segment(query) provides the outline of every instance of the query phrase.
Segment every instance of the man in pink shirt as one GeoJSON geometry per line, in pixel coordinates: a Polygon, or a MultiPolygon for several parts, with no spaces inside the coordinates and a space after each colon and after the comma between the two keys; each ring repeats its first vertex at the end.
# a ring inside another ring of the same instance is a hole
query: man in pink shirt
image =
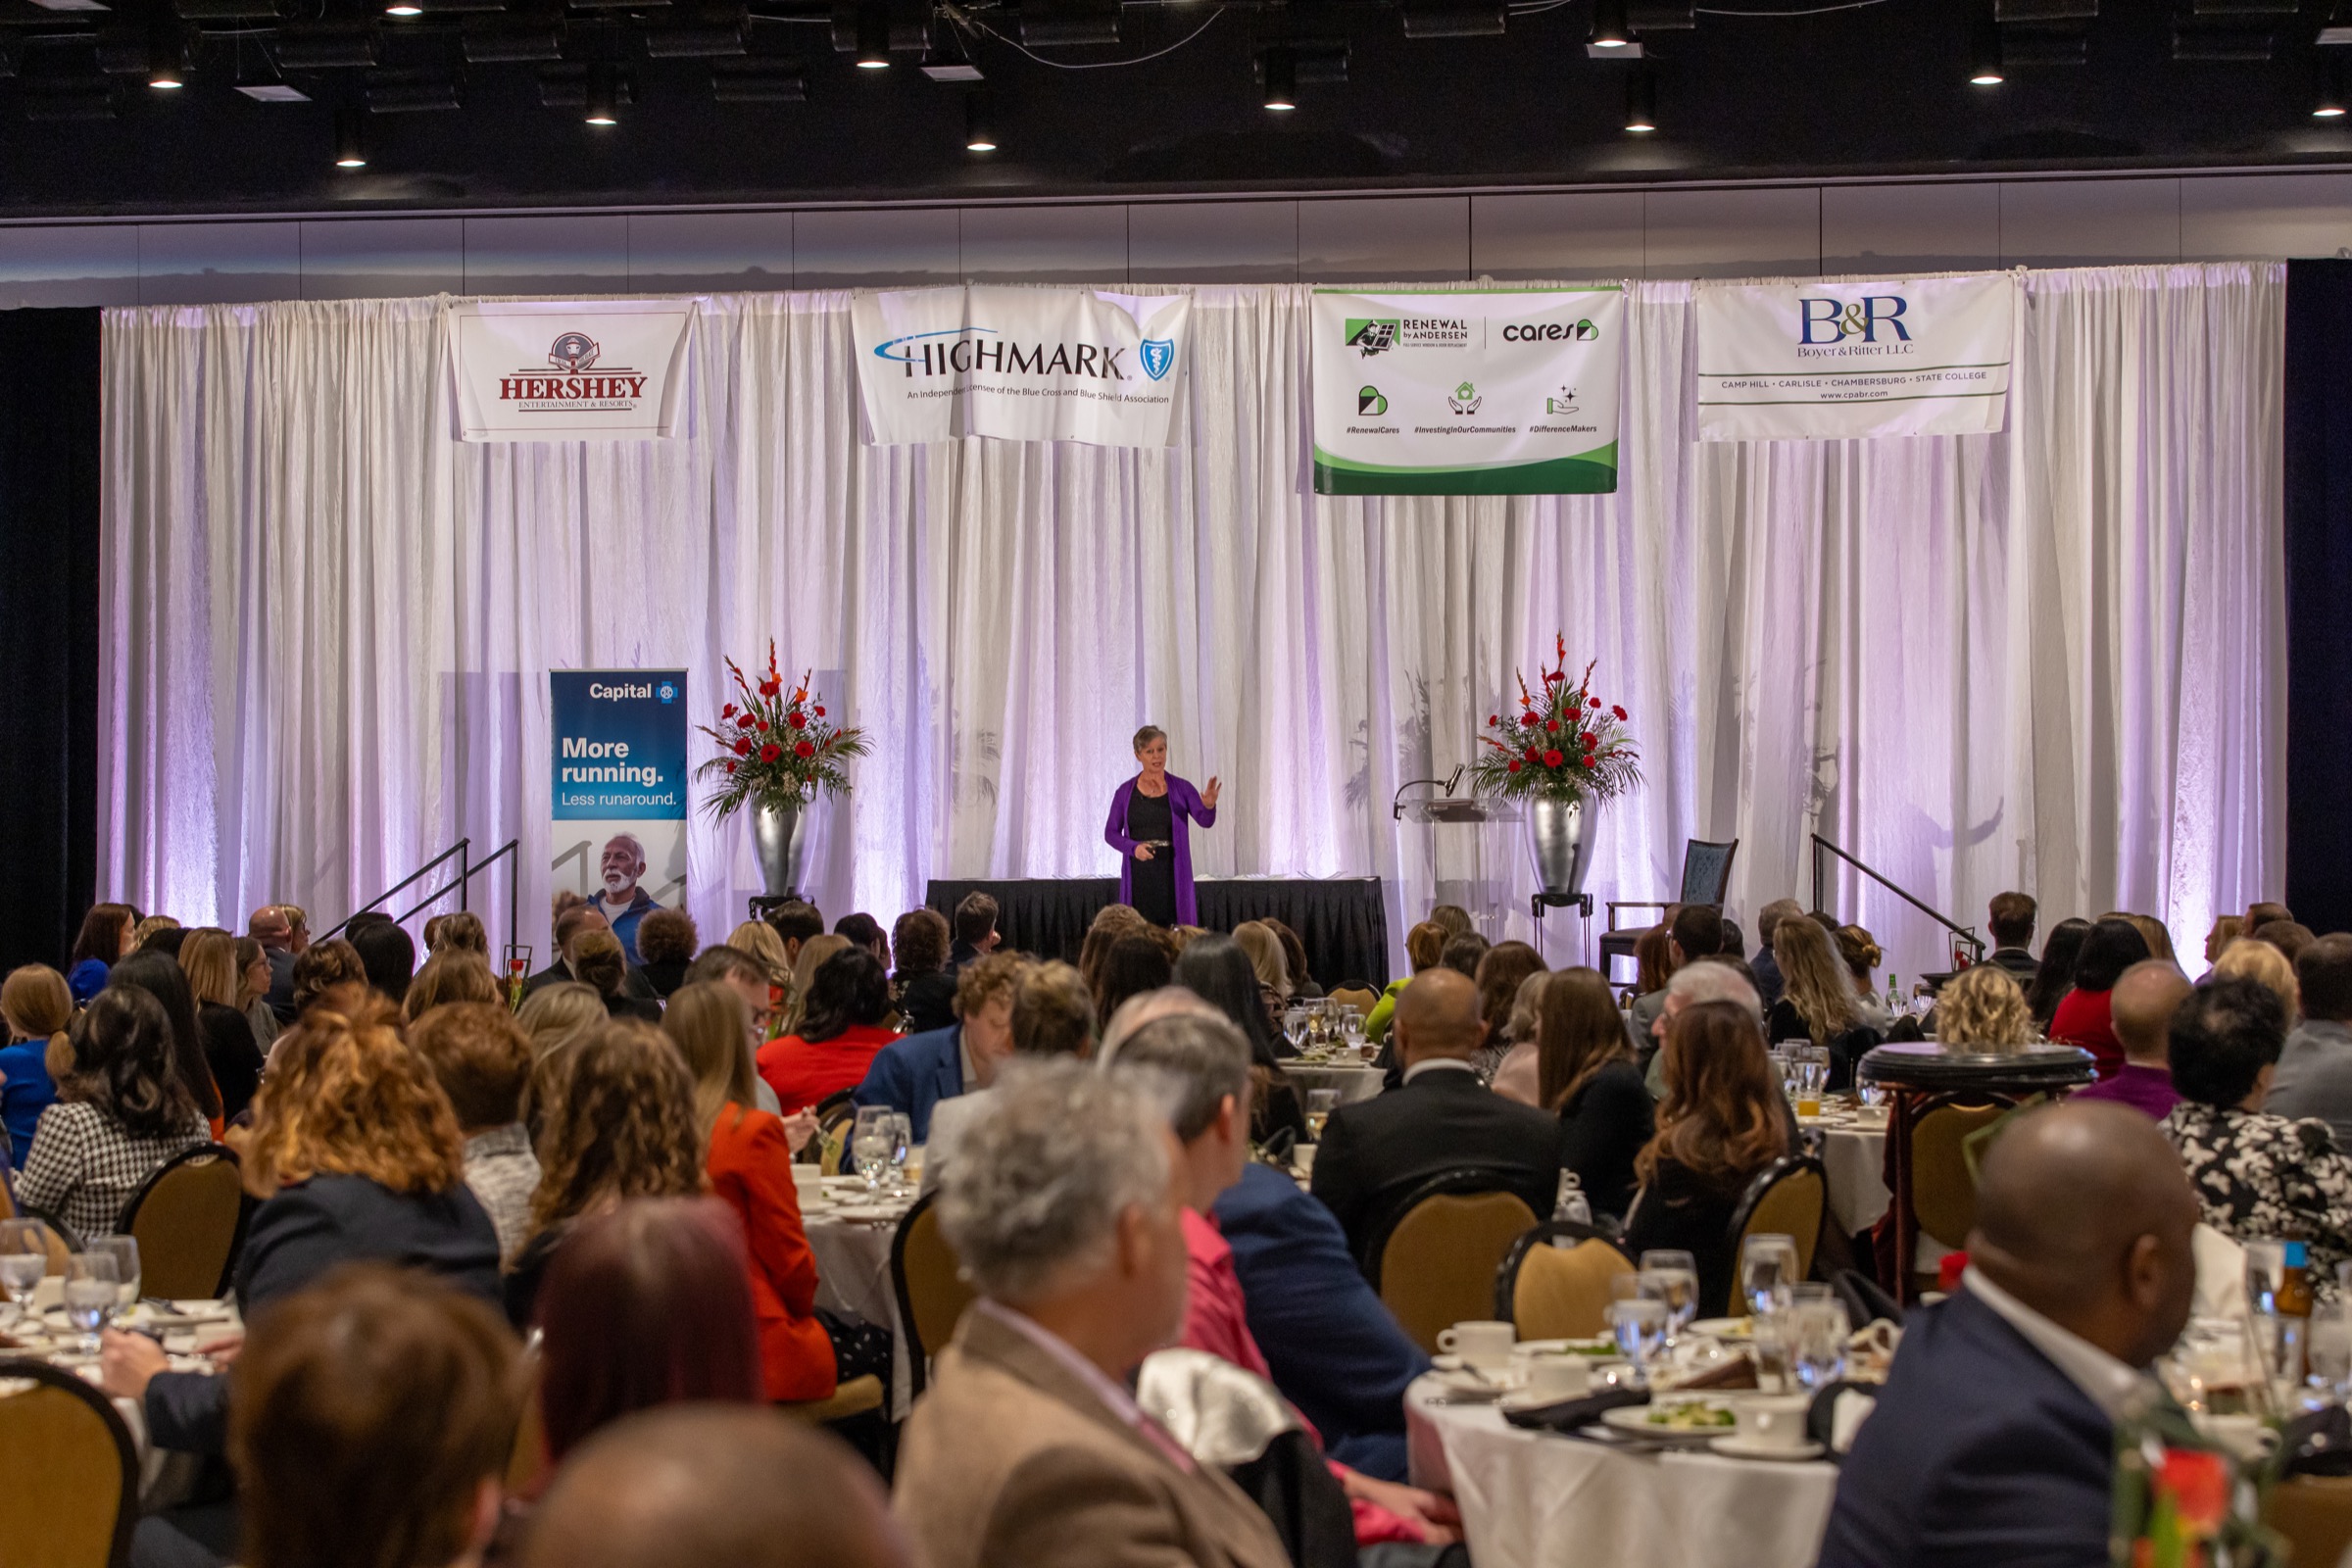
{"type": "Polygon", "coordinates": [[[2112,1101],[2132,1106],[2160,1122],[2180,1099],[2172,1084],[2169,1060],[2169,1028],[2174,1013],[2193,988],[2180,968],[2159,958],[2133,964],[2118,979],[2109,996],[2112,1030],[2125,1054],[2117,1074],[2077,1092],[2076,1099],[2112,1101]]]}
{"type": "MultiPolygon", "coordinates": [[[[1101,1059],[1105,1069],[1159,1081],[1160,1092],[1171,1098],[1170,1123],[1181,1146],[1189,1202],[1182,1215],[1188,1261],[1188,1293],[1182,1345],[1218,1356],[1272,1383],[1270,1369],[1248,1326],[1243,1291],[1226,1242],[1208,1213],[1217,1197],[1238,1182],[1249,1156],[1251,1054],[1247,1039],[1221,1014],[1203,1003],[1179,1010],[1148,1009],[1155,1015],[1121,1038],[1117,1027],[1133,1021],[1123,1013],[1104,1040],[1101,1059]]],[[[1358,1544],[1392,1542],[1445,1544],[1458,1539],[1459,1515],[1450,1502],[1430,1492],[1377,1480],[1331,1460],[1330,1468],[1352,1503],[1358,1544]]]]}

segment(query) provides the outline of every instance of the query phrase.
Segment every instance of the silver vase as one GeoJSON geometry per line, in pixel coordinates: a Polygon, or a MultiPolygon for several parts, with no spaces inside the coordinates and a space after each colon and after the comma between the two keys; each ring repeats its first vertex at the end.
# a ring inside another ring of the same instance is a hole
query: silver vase
{"type": "Polygon", "coordinates": [[[1554,896],[1581,895],[1592,853],[1591,815],[1583,800],[1563,801],[1540,797],[1531,801],[1528,816],[1529,841],[1535,871],[1542,893],[1554,896]]]}
{"type": "Polygon", "coordinates": [[[759,803],[753,809],[754,839],[766,898],[782,898],[799,892],[806,861],[808,814],[805,803],[793,802],[781,804],[759,803]]]}

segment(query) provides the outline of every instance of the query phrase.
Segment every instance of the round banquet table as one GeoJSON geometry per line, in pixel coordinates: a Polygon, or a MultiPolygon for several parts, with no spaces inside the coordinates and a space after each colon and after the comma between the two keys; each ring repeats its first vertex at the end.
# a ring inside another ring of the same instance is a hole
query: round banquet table
{"type": "Polygon", "coordinates": [[[1510,1427],[1491,1405],[1439,1403],[1435,1385],[1425,1378],[1406,1393],[1413,1484],[1450,1493],[1461,1510],[1468,1552],[1480,1568],[1811,1568],[1834,1499],[1838,1469],[1824,1461],[1790,1463],[1738,1460],[1702,1452],[1648,1454],[1510,1427]]]}
{"type": "Polygon", "coordinates": [[[1884,1126],[1863,1131],[1849,1126],[1823,1126],[1820,1152],[1827,1181],[1829,1205],[1835,1221],[1844,1235],[1853,1236],[1875,1225],[1891,1203],[1891,1194],[1884,1179],[1886,1138],[1884,1126]]]}
{"type": "Polygon", "coordinates": [[[818,1269],[817,1303],[831,1310],[847,1313],[889,1329],[893,1340],[893,1363],[888,1406],[893,1419],[903,1420],[910,1408],[912,1394],[907,1346],[891,1280],[890,1255],[897,1224],[848,1220],[820,1215],[805,1218],[805,1230],[818,1269]]]}
{"type": "Polygon", "coordinates": [[[1333,1089],[1339,1092],[1338,1104],[1346,1105],[1373,1098],[1382,1092],[1385,1075],[1378,1067],[1359,1065],[1308,1064],[1296,1061],[1284,1061],[1284,1072],[1302,1099],[1309,1090],[1333,1089]]]}

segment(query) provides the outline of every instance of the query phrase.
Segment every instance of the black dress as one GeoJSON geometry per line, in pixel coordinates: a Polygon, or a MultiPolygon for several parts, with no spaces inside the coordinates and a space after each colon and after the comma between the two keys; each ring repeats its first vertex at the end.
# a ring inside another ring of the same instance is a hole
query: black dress
{"type": "Polygon", "coordinates": [[[1154,844],[1151,859],[1136,858],[1132,868],[1132,894],[1134,906],[1145,918],[1156,926],[1171,927],[1176,923],[1173,852],[1169,842],[1173,834],[1170,796],[1150,797],[1137,790],[1131,794],[1127,814],[1127,836],[1136,841],[1154,844]]]}
{"type": "Polygon", "coordinates": [[[1562,1165],[1575,1172],[1595,1215],[1622,1219],[1629,1208],[1638,1185],[1634,1159],[1654,1133],[1654,1105],[1639,1069],[1628,1059],[1604,1066],[1562,1106],[1562,1165]]]}

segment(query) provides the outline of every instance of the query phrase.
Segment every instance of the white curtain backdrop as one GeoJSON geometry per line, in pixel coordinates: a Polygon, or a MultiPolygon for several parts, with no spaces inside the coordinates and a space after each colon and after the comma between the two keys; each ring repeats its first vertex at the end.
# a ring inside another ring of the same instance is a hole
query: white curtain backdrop
{"type": "MultiPolygon", "coordinates": [[[[1227,781],[1220,822],[1195,846],[1200,873],[1384,877],[1394,941],[1440,892],[1485,906],[1490,936],[1527,935],[1531,873],[1513,831],[1394,823],[1396,787],[1470,760],[1475,731],[1558,630],[1634,715],[1647,785],[1603,814],[1589,888],[1604,900],[1671,897],[1686,837],[1740,839],[1733,912],[1811,890],[1808,833],[1818,830],[1968,924],[2003,887],[2034,891],[2049,919],[2121,907],[2159,912],[2192,952],[2212,916],[2282,885],[2284,718],[2279,400],[2283,268],[2221,265],[2030,272],[2006,434],[1837,443],[1695,443],[1689,283],[1631,283],[1621,492],[1599,498],[1321,500],[1309,494],[1304,288],[1199,289],[1186,446],[1159,453],[978,441],[897,449],[860,446],[847,293],[702,297],[681,438],[663,442],[464,446],[452,440],[439,299],[123,310],[107,314],[100,893],[193,921],[234,923],[261,902],[301,902],[323,927],[456,839],[524,842],[522,940],[545,949],[550,847],[548,669],[687,666],[698,717],[717,706],[722,656],[761,658],[768,636],[878,742],[849,800],[823,815],[815,890],[827,914],[913,907],[928,877],[1113,875],[1100,827],[1138,723],[1169,728],[1176,770],[1227,781]]],[[[690,909],[715,941],[759,889],[747,825],[697,818],[689,836],[690,909]]],[[[1849,872],[1833,881],[1831,906],[1877,931],[1899,971],[1942,965],[1936,926],[1849,872]]],[[[1555,911],[1544,930],[1555,961],[1576,951],[1577,922],[1555,911]]],[[[473,903],[503,922],[503,876],[473,903]]]]}

